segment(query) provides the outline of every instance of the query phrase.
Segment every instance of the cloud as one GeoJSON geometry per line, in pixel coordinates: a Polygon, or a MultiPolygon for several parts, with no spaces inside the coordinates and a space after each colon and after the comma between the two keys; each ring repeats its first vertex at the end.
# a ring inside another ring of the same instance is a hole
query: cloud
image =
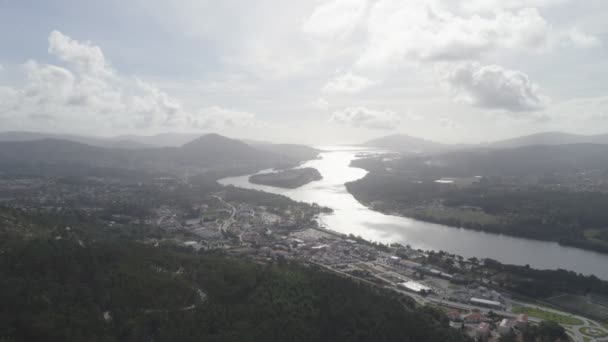
{"type": "Polygon", "coordinates": [[[365,13],[367,2],[366,0],[332,0],[318,6],[304,23],[301,29],[305,32],[325,38],[345,38],[356,28],[365,13]]]}
{"type": "Polygon", "coordinates": [[[526,8],[515,11],[501,11],[492,16],[461,16],[446,9],[440,3],[418,0],[409,1],[387,0],[379,0],[372,9],[367,24],[369,43],[357,62],[359,66],[380,66],[391,63],[406,61],[476,59],[484,52],[499,48],[517,48],[535,50],[545,48],[550,41],[551,27],[535,8],[526,8]]]}
{"type": "Polygon", "coordinates": [[[106,60],[102,51],[98,46],[94,46],[91,42],[79,42],[55,30],[51,32],[48,38],[49,45],[48,52],[61,60],[74,66],[80,73],[93,74],[99,76],[112,76],[113,73],[109,64],[106,60]]]}
{"type": "Polygon", "coordinates": [[[58,31],[52,31],[49,36],[49,52],[64,63],[66,67],[29,61],[23,64],[25,79],[22,86],[0,88],[0,115],[11,116],[20,120],[27,118],[33,122],[54,118],[57,124],[90,126],[98,129],[104,127],[108,129],[118,128],[127,129],[162,128],[169,127],[178,129],[196,127],[231,127],[252,122],[252,114],[228,110],[215,106],[194,113],[183,108],[180,102],[151,83],[132,76],[123,75],[116,71],[106,59],[101,49],[89,42],[82,43],[67,36],[58,31]]]}
{"type": "Polygon", "coordinates": [[[595,36],[586,33],[577,28],[572,28],[562,33],[564,40],[568,41],[577,46],[586,48],[590,48],[595,47],[601,45],[601,42],[599,38],[595,36]]]}
{"type": "Polygon", "coordinates": [[[444,117],[442,117],[438,119],[439,126],[443,127],[444,128],[453,129],[457,128],[457,125],[452,119],[444,117]]]}
{"type": "Polygon", "coordinates": [[[389,111],[384,111],[374,110],[363,107],[350,107],[333,112],[329,122],[343,124],[359,127],[374,129],[380,129],[384,130],[395,129],[401,121],[401,118],[393,112],[389,111]]]}
{"type": "Polygon", "coordinates": [[[329,103],[326,99],[322,98],[319,98],[317,99],[311,103],[313,107],[323,111],[328,111],[329,109],[329,103]]]}
{"type": "Polygon", "coordinates": [[[364,77],[356,75],[350,72],[337,76],[331,79],[326,83],[322,89],[323,92],[328,93],[356,93],[361,91],[371,86],[374,82],[364,77]]]}
{"type": "Polygon", "coordinates": [[[562,4],[569,2],[569,0],[466,0],[464,1],[460,1],[459,8],[466,13],[492,13],[507,9],[511,10],[525,8],[533,8],[549,7],[562,4]]]}
{"type": "Polygon", "coordinates": [[[539,92],[538,86],[530,81],[527,75],[519,71],[509,70],[497,65],[487,65],[483,66],[476,63],[463,63],[448,67],[444,71],[443,80],[456,95],[456,99],[482,108],[502,110],[513,112],[530,111],[544,109],[548,99],[539,92]]]}
{"type": "Polygon", "coordinates": [[[252,113],[244,111],[240,111],[232,109],[223,108],[218,106],[213,106],[201,109],[192,118],[191,122],[195,127],[207,129],[214,129],[224,127],[249,126],[259,126],[256,116],[252,113]]]}

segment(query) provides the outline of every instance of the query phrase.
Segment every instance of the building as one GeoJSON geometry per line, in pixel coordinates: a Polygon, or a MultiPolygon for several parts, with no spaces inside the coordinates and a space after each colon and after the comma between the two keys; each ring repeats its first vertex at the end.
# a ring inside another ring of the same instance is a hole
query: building
{"type": "Polygon", "coordinates": [[[448,319],[451,321],[458,322],[462,322],[462,315],[460,312],[456,311],[452,311],[447,314],[448,319]]]}
{"type": "Polygon", "coordinates": [[[514,320],[512,319],[506,319],[506,318],[502,320],[497,329],[500,334],[503,335],[510,333],[512,329],[514,324],[514,320]]]}
{"type": "Polygon", "coordinates": [[[522,331],[526,329],[528,325],[528,315],[524,314],[519,314],[516,319],[515,322],[515,328],[516,326],[518,330],[522,331]]]}
{"type": "Polygon", "coordinates": [[[483,307],[494,309],[502,309],[503,307],[502,303],[495,301],[473,297],[468,301],[472,304],[483,307]]]}
{"type": "Polygon", "coordinates": [[[476,337],[477,341],[481,341],[484,342],[488,341],[488,340],[490,336],[490,324],[486,322],[481,322],[483,323],[480,323],[476,330],[476,337]]]}
{"type": "Polygon", "coordinates": [[[417,282],[411,281],[406,281],[408,282],[399,283],[398,286],[408,291],[420,294],[425,295],[432,292],[431,288],[417,282]]]}
{"type": "Polygon", "coordinates": [[[479,313],[474,312],[465,316],[464,317],[463,319],[466,324],[477,324],[482,322],[483,318],[483,316],[479,313]]]}

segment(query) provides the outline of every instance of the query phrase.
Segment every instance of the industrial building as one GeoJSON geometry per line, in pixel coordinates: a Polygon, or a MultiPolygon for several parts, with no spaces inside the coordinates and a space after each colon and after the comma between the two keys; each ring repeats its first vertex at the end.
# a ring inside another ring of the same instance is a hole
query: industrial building
{"type": "Polygon", "coordinates": [[[469,300],[471,304],[483,307],[494,309],[501,309],[503,308],[503,304],[499,302],[478,298],[473,297],[469,300]]]}
{"type": "Polygon", "coordinates": [[[403,288],[408,291],[424,295],[432,292],[432,289],[429,287],[414,281],[406,281],[408,282],[398,283],[399,287],[403,288]]]}

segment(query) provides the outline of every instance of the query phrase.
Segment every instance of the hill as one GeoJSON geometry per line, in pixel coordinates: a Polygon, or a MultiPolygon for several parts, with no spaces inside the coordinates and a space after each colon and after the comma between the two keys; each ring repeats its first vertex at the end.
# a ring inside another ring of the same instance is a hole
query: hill
{"type": "Polygon", "coordinates": [[[42,132],[16,131],[9,131],[5,132],[0,132],[0,142],[12,141],[17,142],[32,141],[46,139],[66,140],[94,146],[109,148],[115,148],[138,149],[150,147],[150,145],[125,138],[111,138],[63,134],[46,133],[42,132]]]}
{"type": "Polygon", "coordinates": [[[490,147],[495,148],[511,148],[534,145],[553,145],[576,144],[582,144],[586,143],[591,144],[608,144],[608,134],[592,135],[582,135],[559,132],[544,132],[525,136],[493,142],[489,144],[490,147]]]}
{"type": "Polygon", "coordinates": [[[163,133],[152,135],[123,135],[114,137],[109,139],[116,140],[123,140],[132,141],[140,144],[145,145],[152,147],[177,147],[183,145],[196,139],[204,135],[205,134],[199,133],[170,133],[163,133]]]}
{"type": "Polygon", "coordinates": [[[406,157],[390,159],[380,157],[366,158],[353,161],[353,165],[370,171],[364,178],[346,184],[347,189],[361,202],[383,212],[396,213],[421,220],[496,233],[558,242],[562,244],[608,253],[608,215],[605,209],[608,204],[608,145],[596,144],[571,144],[567,145],[537,145],[506,149],[479,149],[447,152],[442,154],[406,157]]]}
{"type": "Polygon", "coordinates": [[[303,145],[291,144],[283,144],[261,143],[249,143],[257,149],[270,152],[277,154],[283,155],[289,158],[297,160],[309,160],[317,158],[321,150],[311,147],[303,145]]]}
{"type": "Polygon", "coordinates": [[[247,173],[267,168],[293,166],[300,161],[270,152],[256,149],[240,141],[215,134],[208,134],[179,147],[150,148],[136,149],[114,148],[104,148],[66,140],[54,139],[48,139],[29,141],[10,141],[0,142],[0,171],[7,172],[21,171],[44,172],[47,167],[57,167],[64,168],[66,172],[71,168],[84,166],[120,169],[131,169],[162,172],[185,173],[216,172],[223,174],[247,173]]]}
{"type": "Polygon", "coordinates": [[[69,230],[65,228],[68,223],[55,216],[50,220],[0,208],[0,303],[0,339],[4,341],[308,341],[423,341],[435,342],[466,341],[465,337],[449,327],[443,313],[428,307],[420,308],[413,300],[388,290],[370,287],[316,268],[293,263],[261,265],[257,262],[232,258],[220,252],[195,253],[191,250],[164,245],[155,247],[135,242],[127,237],[89,238],[87,227],[75,226],[69,230]]]}

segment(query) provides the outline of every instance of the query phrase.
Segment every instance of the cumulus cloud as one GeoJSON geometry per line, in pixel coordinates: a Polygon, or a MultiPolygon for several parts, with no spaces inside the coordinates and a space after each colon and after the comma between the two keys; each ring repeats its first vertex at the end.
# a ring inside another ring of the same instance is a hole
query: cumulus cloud
{"type": "Polygon", "coordinates": [[[470,13],[482,13],[495,12],[506,9],[517,9],[535,7],[537,8],[554,6],[568,2],[570,0],[466,0],[460,2],[458,7],[465,12],[470,13]]]}
{"type": "Polygon", "coordinates": [[[499,49],[523,49],[544,52],[564,40],[578,42],[578,46],[585,47],[592,45],[598,38],[579,30],[569,33],[554,29],[541,14],[538,8],[554,5],[565,0],[490,0],[486,1],[394,0],[361,1],[335,0],[321,3],[306,22],[303,28],[305,32],[322,39],[330,39],[336,35],[344,36],[359,27],[355,40],[359,41],[356,66],[380,68],[404,62],[444,60],[469,60],[479,58],[484,52],[499,49]]]}
{"type": "Polygon", "coordinates": [[[304,23],[302,27],[303,31],[309,33],[326,38],[344,38],[353,32],[365,13],[367,2],[366,0],[332,0],[318,6],[304,23]]]}
{"type": "Polygon", "coordinates": [[[527,75],[519,71],[506,69],[498,65],[487,65],[483,66],[476,63],[463,63],[446,68],[443,79],[455,94],[457,99],[482,108],[497,109],[514,112],[539,110],[544,108],[548,99],[540,93],[537,85],[530,81],[527,75]]]}
{"type": "Polygon", "coordinates": [[[53,117],[59,125],[64,123],[88,125],[98,128],[101,126],[130,129],[169,127],[177,128],[202,127],[232,126],[249,123],[253,119],[251,114],[214,107],[195,113],[185,110],[179,101],[164,92],[153,84],[135,77],[123,75],[116,71],[106,59],[101,49],[89,42],[82,43],[67,36],[58,31],[52,31],[49,36],[49,52],[64,63],[66,67],[29,61],[23,64],[25,79],[21,87],[0,87],[0,115],[10,115],[20,119],[27,118],[32,121],[47,120],[53,117]]]}
{"type": "Polygon", "coordinates": [[[373,81],[361,76],[349,72],[344,74],[337,76],[331,79],[326,83],[322,89],[323,92],[330,93],[356,93],[361,91],[367,88],[373,84],[373,81]]]}
{"type": "Polygon", "coordinates": [[[377,66],[402,61],[471,59],[479,57],[482,52],[497,48],[509,48],[538,49],[546,47],[550,39],[551,27],[535,8],[526,8],[515,11],[501,11],[492,16],[460,16],[446,9],[437,2],[418,0],[411,1],[379,0],[372,9],[367,24],[369,43],[358,62],[360,66],[377,66]]]}
{"type": "Polygon", "coordinates": [[[401,119],[396,113],[389,111],[383,111],[370,109],[363,107],[349,107],[333,112],[329,122],[343,124],[359,127],[384,130],[395,129],[401,121],[401,119]]]}

